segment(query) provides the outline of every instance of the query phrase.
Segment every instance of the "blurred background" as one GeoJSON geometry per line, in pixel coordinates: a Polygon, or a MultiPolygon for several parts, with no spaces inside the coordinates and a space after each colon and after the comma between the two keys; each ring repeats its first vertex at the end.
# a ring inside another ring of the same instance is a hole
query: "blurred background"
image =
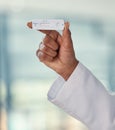
{"type": "Polygon", "coordinates": [[[26,23],[32,19],[43,18],[63,19],[70,22],[73,41],[75,49],[76,54],[79,60],[88,67],[105,86],[107,90],[111,92],[115,92],[115,0],[9,0],[2,0],[0,3],[0,130],[87,130],[87,127],[80,122],[74,119],[52,104],[47,101],[47,92],[53,82],[57,77],[57,74],[38,61],[35,54],[40,42],[44,35],[34,30],[31,30],[26,27],[26,23]]]}

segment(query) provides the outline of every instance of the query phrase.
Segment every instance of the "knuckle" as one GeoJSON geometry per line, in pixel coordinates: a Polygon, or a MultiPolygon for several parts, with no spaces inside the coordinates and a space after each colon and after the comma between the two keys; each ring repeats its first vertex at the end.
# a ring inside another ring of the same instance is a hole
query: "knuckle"
{"type": "Polygon", "coordinates": [[[49,51],[48,47],[44,47],[43,50],[45,52],[49,52],[49,51]]]}

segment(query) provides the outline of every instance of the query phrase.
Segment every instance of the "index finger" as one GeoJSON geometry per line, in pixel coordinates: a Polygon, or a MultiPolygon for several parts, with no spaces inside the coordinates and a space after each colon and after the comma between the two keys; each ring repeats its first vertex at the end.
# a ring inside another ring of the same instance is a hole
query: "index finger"
{"type": "Polygon", "coordinates": [[[57,40],[57,39],[59,35],[62,36],[59,34],[60,33],[55,30],[38,30],[41,32],[51,37],[52,39],[57,40]]]}
{"type": "MultiPolygon", "coordinates": [[[[56,40],[59,35],[62,36],[59,34],[60,33],[55,30],[37,30],[49,36],[55,40],[56,40]]],[[[32,29],[32,22],[28,22],[27,25],[28,27],[32,29]]]]}

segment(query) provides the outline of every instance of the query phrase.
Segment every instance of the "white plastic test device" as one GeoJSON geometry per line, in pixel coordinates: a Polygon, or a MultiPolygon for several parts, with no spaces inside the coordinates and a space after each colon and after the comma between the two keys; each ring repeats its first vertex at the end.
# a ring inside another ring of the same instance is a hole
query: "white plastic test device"
{"type": "Polygon", "coordinates": [[[64,28],[64,20],[62,19],[34,19],[36,20],[32,20],[32,29],[39,30],[63,30],[64,28]]]}

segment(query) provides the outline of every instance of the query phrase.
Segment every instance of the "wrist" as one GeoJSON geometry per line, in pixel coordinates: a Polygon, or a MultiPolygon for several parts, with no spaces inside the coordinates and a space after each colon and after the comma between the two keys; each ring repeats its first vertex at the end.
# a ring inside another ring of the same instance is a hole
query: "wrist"
{"type": "Polygon", "coordinates": [[[77,59],[72,65],[67,67],[63,70],[66,70],[62,73],[60,74],[67,82],[68,79],[71,75],[77,66],[79,62],[77,59]]]}

